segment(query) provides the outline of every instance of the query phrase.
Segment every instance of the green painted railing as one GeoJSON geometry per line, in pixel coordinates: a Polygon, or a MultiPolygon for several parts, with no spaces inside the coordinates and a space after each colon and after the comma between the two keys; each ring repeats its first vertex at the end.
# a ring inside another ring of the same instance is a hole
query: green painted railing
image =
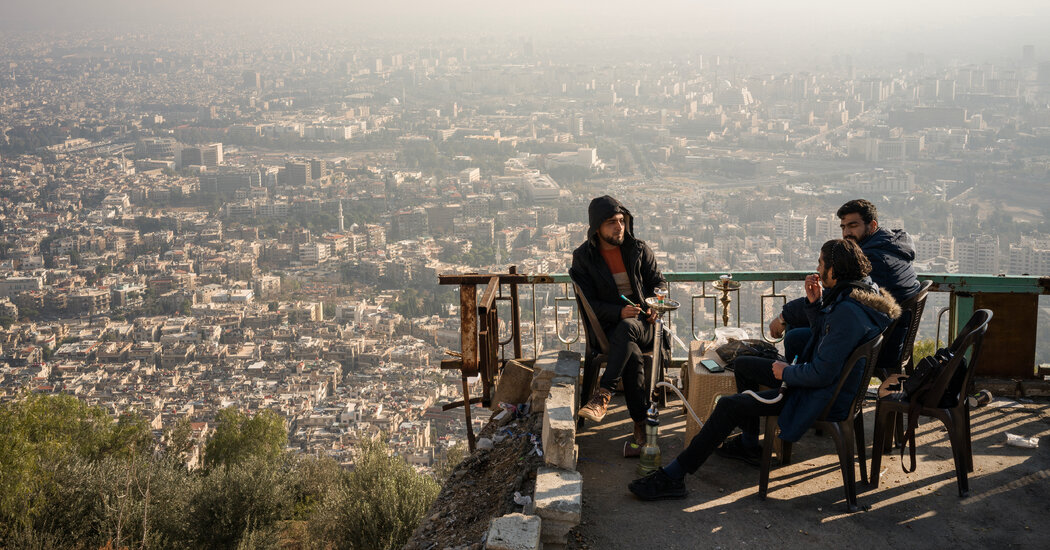
{"type": "MultiPolygon", "coordinates": [[[[1035,357],[1037,333],[1039,296],[1050,294],[1050,277],[1026,276],[1003,276],[968,274],[919,273],[920,280],[933,280],[931,292],[948,293],[948,306],[937,313],[937,336],[939,341],[943,314],[949,314],[943,343],[950,342],[976,309],[990,309],[996,314],[986,336],[978,373],[987,376],[1030,378],[1035,376],[1035,357]]],[[[777,291],[778,283],[798,283],[813,271],[743,271],[739,272],[665,272],[663,276],[668,280],[670,297],[681,301],[685,310],[686,301],[676,294],[676,283],[701,283],[701,293],[687,296],[693,338],[697,339],[697,320],[693,318],[695,300],[712,300],[718,309],[724,293],[713,286],[725,275],[730,275],[734,282],[771,282],[770,290],[760,296],[762,306],[769,300],[786,300],[796,297],[783,295],[777,291]]],[[[564,296],[557,299],[575,302],[571,297],[571,281],[567,274],[524,275],[526,284],[564,284],[564,296]]],[[[736,298],[735,324],[739,324],[741,300],[736,298]]],[[[762,307],[761,325],[766,326],[765,307],[762,307]]],[[[714,325],[728,324],[724,312],[721,324],[716,317],[714,325]]]]}

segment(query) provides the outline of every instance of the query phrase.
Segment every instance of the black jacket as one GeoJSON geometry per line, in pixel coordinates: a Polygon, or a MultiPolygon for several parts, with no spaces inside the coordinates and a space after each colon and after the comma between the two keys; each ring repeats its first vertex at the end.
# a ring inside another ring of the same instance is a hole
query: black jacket
{"type": "Polygon", "coordinates": [[[613,197],[603,196],[593,200],[589,208],[589,227],[587,240],[574,251],[570,275],[592,307],[604,331],[608,333],[619,323],[621,310],[626,305],[620,297],[620,291],[599,249],[597,229],[606,220],[618,213],[624,214],[626,222],[625,237],[621,248],[624,264],[635,296],[627,296],[640,304],[640,300],[653,296],[655,288],[664,286],[666,281],[660,272],[652,249],[643,241],[636,239],[633,234],[633,215],[613,197]]]}
{"type": "MultiPolygon", "coordinates": [[[[872,266],[870,277],[878,287],[887,291],[898,303],[902,303],[916,294],[921,286],[913,267],[915,252],[910,236],[903,230],[888,230],[881,228],[859,243],[872,266]]],[[[804,311],[805,296],[786,303],[782,312],[785,321],[789,326],[798,327],[810,326],[804,311]]]]}

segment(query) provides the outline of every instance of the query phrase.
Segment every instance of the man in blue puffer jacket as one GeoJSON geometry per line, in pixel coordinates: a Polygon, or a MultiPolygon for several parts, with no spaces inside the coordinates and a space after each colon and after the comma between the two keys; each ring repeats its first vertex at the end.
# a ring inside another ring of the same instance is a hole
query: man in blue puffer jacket
{"type": "MultiPolygon", "coordinates": [[[[916,295],[921,286],[912,265],[915,253],[911,237],[902,230],[889,230],[879,227],[877,210],[874,204],[864,199],[856,199],[843,204],[837,211],[843,238],[858,243],[871,264],[871,279],[882,289],[888,291],[899,304],[916,295]]],[[[769,324],[771,337],[778,338],[784,335],[785,357],[795,357],[809,338],[811,325],[804,311],[805,298],[799,298],[786,303],[781,314],[769,324]]],[[[884,343],[877,367],[892,372],[899,372],[899,359],[911,319],[905,318],[887,338],[884,343]]]]}
{"type": "MultiPolygon", "coordinates": [[[[687,494],[684,482],[685,475],[696,471],[737,426],[756,433],[760,416],[779,415],[780,439],[796,442],[815,421],[834,393],[836,384],[849,357],[857,347],[882,332],[900,313],[900,308],[889,293],[878,288],[870,279],[871,265],[859,246],[849,239],[826,241],[821,250],[817,273],[807,277],[804,310],[810,325],[816,329],[800,354],[800,363],[792,365],[766,359],[768,379],[759,381],[768,386],[779,386],[782,380],[788,384],[783,399],[775,403],[764,403],[742,393],[720,399],[708,420],[682,453],[674,461],[650,475],[632,482],[627,488],[642,500],[682,498],[687,494]]],[[[828,420],[840,420],[846,417],[850,403],[862,385],[863,361],[855,366],[830,411],[828,420]]],[[[780,390],[772,389],[757,393],[763,398],[774,399],[780,390]]]]}

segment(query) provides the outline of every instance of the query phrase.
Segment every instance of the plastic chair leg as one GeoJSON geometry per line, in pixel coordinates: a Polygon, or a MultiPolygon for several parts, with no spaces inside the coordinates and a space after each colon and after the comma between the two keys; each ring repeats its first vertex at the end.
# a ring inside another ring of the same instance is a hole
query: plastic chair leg
{"type": "Polygon", "coordinates": [[[768,485],[772,459],[777,417],[769,415],[766,419],[765,432],[763,436],[763,446],[760,467],[759,498],[765,501],[768,491],[768,485]]]}
{"type": "Polygon", "coordinates": [[[898,416],[893,412],[876,405],[876,417],[873,437],[871,467],[869,479],[869,484],[873,487],[878,487],[880,475],[881,461],[885,446],[884,445],[887,435],[886,431],[887,425],[895,421],[894,417],[898,416]]]}
{"type": "Polygon", "coordinates": [[[829,428],[836,445],[846,498],[848,512],[854,512],[859,510],[856,496],[855,469],[853,457],[854,453],[853,445],[854,437],[852,433],[852,424],[848,422],[830,424],[829,428]]]}
{"type": "Polygon", "coordinates": [[[860,473],[860,478],[863,483],[868,484],[868,478],[866,464],[866,456],[863,415],[859,414],[854,418],[853,428],[856,444],[856,450],[859,461],[860,473]]]}
{"type": "Polygon", "coordinates": [[[966,443],[964,439],[965,435],[962,428],[957,420],[953,419],[951,422],[945,422],[945,426],[948,430],[948,433],[953,455],[953,459],[956,470],[959,493],[960,499],[969,496],[968,473],[967,454],[966,443]]]}

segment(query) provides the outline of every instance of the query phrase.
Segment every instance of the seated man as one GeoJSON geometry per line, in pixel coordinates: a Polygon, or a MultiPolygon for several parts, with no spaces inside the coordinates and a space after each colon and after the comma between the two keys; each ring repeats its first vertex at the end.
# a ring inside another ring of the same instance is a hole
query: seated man
{"type": "MultiPolygon", "coordinates": [[[[868,276],[872,267],[858,245],[850,240],[830,240],[821,247],[817,274],[807,276],[805,312],[815,330],[801,354],[800,363],[792,365],[763,358],[768,369],[767,384],[776,386],[786,382],[783,398],[769,405],[743,393],[720,399],[708,420],[682,453],[668,465],[645,477],[629,483],[629,490],[643,500],[684,498],[687,493],[684,482],[685,475],[696,471],[738,425],[747,437],[758,449],[757,436],[760,416],[779,415],[780,438],[789,442],[797,441],[813,423],[831,398],[846,361],[857,347],[882,332],[900,312],[899,306],[887,292],[876,287],[868,276]]],[[[863,365],[857,364],[829,414],[830,419],[844,419],[857,389],[862,383],[863,365]]],[[[780,390],[770,389],[757,394],[767,399],[775,398],[780,390]]]]}
{"type": "MultiPolygon", "coordinates": [[[[916,295],[921,286],[912,265],[916,254],[910,236],[902,230],[888,230],[879,227],[877,209],[871,202],[863,199],[856,199],[843,204],[837,211],[843,238],[858,243],[871,264],[871,278],[874,283],[888,292],[899,304],[916,295]]],[[[769,324],[771,337],[778,338],[784,336],[785,356],[790,359],[801,352],[801,348],[809,339],[811,326],[804,312],[804,297],[786,303],[781,314],[769,324]]],[[[903,319],[884,343],[877,368],[895,372],[899,372],[899,360],[911,319],[903,319]]]]}
{"type": "Polygon", "coordinates": [[[622,380],[628,409],[634,422],[634,444],[645,444],[645,421],[649,398],[646,391],[642,350],[652,347],[656,312],[643,311],[640,305],[666,282],[657,267],[654,253],[646,243],[633,236],[633,218],[630,212],[610,195],[592,199],[588,208],[589,222],[588,239],[574,251],[570,275],[592,307],[610,346],[607,364],[597,390],[580,410],[580,416],[600,423],[606,414],[609,401],[618,380],[622,380]]]}

